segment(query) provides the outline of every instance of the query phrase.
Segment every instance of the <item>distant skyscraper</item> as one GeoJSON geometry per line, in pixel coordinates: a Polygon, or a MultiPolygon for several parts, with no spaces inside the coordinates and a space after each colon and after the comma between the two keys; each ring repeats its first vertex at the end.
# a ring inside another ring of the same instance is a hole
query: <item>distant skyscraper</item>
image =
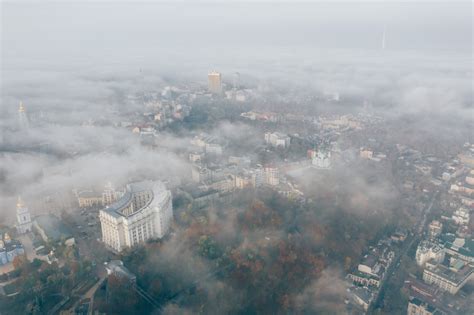
{"type": "Polygon", "coordinates": [[[218,94],[222,93],[222,78],[220,73],[215,71],[213,71],[208,74],[208,85],[209,91],[211,91],[213,93],[218,94]]]}
{"type": "Polygon", "coordinates": [[[235,72],[233,76],[233,89],[236,90],[240,88],[240,74],[237,72],[235,72]]]}
{"type": "Polygon", "coordinates": [[[22,102],[21,101],[19,107],[18,111],[19,127],[22,129],[26,129],[29,127],[29,123],[25,108],[22,102]]]}
{"type": "Polygon", "coordinates": [[[17,213],[17,230],[19,234],[23,234],[31,231],[32,224],[31,219],[30,213],[28,209],[24,204],[21,198],[22,197],[18,197],[16,215],[17,213]]]}

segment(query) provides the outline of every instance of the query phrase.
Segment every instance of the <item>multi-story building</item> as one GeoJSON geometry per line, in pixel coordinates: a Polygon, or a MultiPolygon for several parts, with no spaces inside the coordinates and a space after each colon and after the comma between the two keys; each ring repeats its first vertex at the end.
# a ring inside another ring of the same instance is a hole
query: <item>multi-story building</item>
{"type": "Polygon", "coordinates": [[[256,174],[253,172],[244,169],[239,173],[235,176],[235,187],[238,189],[242,189],[248,187],[256,187],[256,174]]]}
{"type": "Polygon", "coordinates": [[[348,274],[348,278],[352,280],[352,282],[363,286],[368,286],[366,287],[372,286],[379,287],[380,285],[380,277],[376,275],[369,274],[356,270],[354,273],[348,274]]]}
{"type": "Polygon", "coordinates": [[[274,132],[272,133],[269,132],[265,133],[264,138],[266,143],[269,144],[274,147],[282,147],[287,148],[290,144],[290,138],[288,135],[278,132],[274,132]]]}
{"type": "Polygon", "coordinates": [[[211,189],[216,190],[222,193],[228,192],[232,191],[235,187],[235,180],[233,176],[231,175],[222,175],[222,176],[215,178],[211,181],[208,183],[204,183],[211,189]]]}
{"type": "Polygon", "coordinates": [[[365,311],[367,311],[372,301],[374,296],[372,292],[369,288],[363,287],[356,287],[350,292],[352,293],[352,297],[355,303],[361,306],[364,310],[365,311]]]}
{"type": "Polygon", "coordinates": [[[190,152],[188,156],[190,162],[200,162],[203,158],[204,154],[203,153],[195,152],[190,152]]]}
{"type": "Polygon", "coordinates": [[[109,247],[118,252],[127,247],[131,247],[152,238],[162,238],[168,231],[170,227],[172,219],[172,203],[171,192],[166,188],[162,182],[144,181],[127,185],[124,195],[114,203],[104,209],[101,210],[99,215],[102,231],[102,241],[109,247]]]}
{"type": "Polygon", "coordinates": [[[464,207],[460,207],[460,208],[456,210],[452,216],[453,221],[457,224],[460,225],[465,225],[469,223],[470,218],[470,214],[469,210],[464,207]]]}
{"type": "Polygon", "coordinates": [[[207,154],[218,155],[222,155],[223,151],[222,146],[218,144],[214,143],[206,143],[205,147],[205,151],[207,154]]]}
{"type": "Polygon", "coordinates": [[[429,262],[427,262],[423,274],[423,279],[426,283],[435,285],[441,289],[441,290],[446,291],[452,294],[456,294],[473,276],[474,272],[474,268],[468,264],[464,264],[454,267],[448,267],[441,264],[432,264],[429,262]]]}
{"type": "Polygon", "coordinates": [[[322,151],[318,151],[312,159],[312,163],[313,167],[320,169],[330,169],[331,167],[331,154],[328,150],[328,152],[322,151]]]}
{"type": "Polygon", "coordinates": [[[360,148],[360,157],[364,159],[369,159],[373,158],[373,153],[375,153],[371,150],[366,148],[360,148]]]}
{"type": "Polygon", "coordinates": [[[23,234],[31,231],[32,229],[32,224],[31,217],[30,213],[28,209],[24,204],[21,198],[22,197],[18,197],[16,213],[17,217],[17,225],[16,227],[19,234],[23,234]]]}
{"type": "Polygon", "coordinates": [[[474,238],[459,238],[452,235],[444,237],[446,238],[445,245],[446,253],[458,259],[460,259],[467,263],[474,263],[474,238]]]}
{"type": "Polygon", "coordinates": [[[215,71],[210,71],[212,72],[208,73],[208,85],[209,91],[215,94],[221,94],[222,92],[222,77],[220,73],[215,71]]]}
{"type": "Polygon", "coordinates": [[[409,301],[407,311],[407,315],[441,315],[446,314],[446,313],[434,306],[415,297],[412,297],[409,301]]]}
{"type": "Polygon", "coordinates": [[[93,191],[89,190],[87,191],[82,191],[78,193],[77,192],[77,197],[78,203],[80,208],[87,208],[95,206],[102,206],[103,204],[103,196],[98,193],[97,193],[93,191]]]}
{"type": "Polygon", "coordinates": [[[434,239],[440,235],[442,231],[443,225],[442,223],[436,220],[433,220],[429,225],[429,230],[428,228],[429,233],[429,237],[432,239],[434,239]]]}
{"type": "Polygon", "coordinates": [[[279,171],[277,167],[269,166],[268,166],[264,168],[265,176],[265,183],[272,186],[276,186],[279,185],[280,182],[279,177],[279,171]]]}
{"type": "Polygon", "coordinates": [[[207,180],[211,178],[211,171],[206,167],[199,165],[193,165],[192,170],[192,180],[195,182],[201,182],[207,180]]]}
{"type": "Polygon", "coordinates": [[[117,191],[116,191],[111,182],[107,182],[107,183],[105,186],[105,188],[102,194],[102,205],[105,206],[109,205],[116,201],[121,195],[121,192],[117,191]]]}
{"type": "Polygon", "coordinates": [[[368,275],[379,277],[381,273],[381,270],[380,270],[382,266],[378,263],[378,257],[372,254],[367,254],[364,258],[362,262],[358,265],[358,271],[364,273],[368,275]]]}
{"type": "Polygon", "coordinates": [[[423,266],[427,261],[433,260],[438,263],[443,261],[445,256],[445,252],[444,248],[437,244],[432,242],[426,241],[422,241],[419,245],[416,252],[416,261],[419,266],[423,266]]]}

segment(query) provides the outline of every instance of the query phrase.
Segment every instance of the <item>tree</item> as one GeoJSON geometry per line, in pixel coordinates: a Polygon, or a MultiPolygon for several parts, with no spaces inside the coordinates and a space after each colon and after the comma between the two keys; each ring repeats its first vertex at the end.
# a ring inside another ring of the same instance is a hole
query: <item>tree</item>
{"type": "Polygon", "coordinates": [[[15,269],[23,269],[27,267],[28,263],[26,256],[22,255],[18,255],[13,259],[12,263],[15,269]]]}
{"type": "Polygon", "coordinates": [[[205,257],[212,260],[217,258],[221,255],[221,251],[214,239],[209,236],[205,235],[200,237],[198,245],[198,250],[201,256],[205,257]]]}

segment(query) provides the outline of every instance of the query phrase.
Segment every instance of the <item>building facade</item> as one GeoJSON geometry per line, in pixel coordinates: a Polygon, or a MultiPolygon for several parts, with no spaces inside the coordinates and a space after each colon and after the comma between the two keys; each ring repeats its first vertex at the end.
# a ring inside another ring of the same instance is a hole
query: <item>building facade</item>
{"type": "Polygon", "coordinates": [[[419,244],[416,253],[416,261],[419,266],[423,266],[427,262],[431,260],[435,261],[435,262],[439,263],[443,261],[445,256],[445,251],[442,247],[437,244],[428,241],[424,241],[419,244]]]}
{"type": "Polygon", "coordinates": [[[275,186],[279,185],[280,181],[280,174],[278,168],[273,166],[267,166],[264,168],[265,178],[265,183],[271,186],[275,186]]]}
{"type": "Polygon", "coordinates": [[[209,91],[215,94],[221,94],[222,92],[222,78],[220,73],[215,71],[213,71],[208,74],[208,85],[209,91]]]}
{"type": "Polygon", "coordinates": [[[423,279],[426,283],[435,285],[441,289],[441,290],[446,291],[452,294],[456,294],[473,276],[474,268],[468,265],[463,265],[460,269],[450,268],[441,264],[435,265],[428,263],[423,273],[423,279]]]}
{"type": "Polygon", "coordinates": [[[446,314],[446,313],[438,309],[434,306],[428,303],[424,302],[417,298],[411,298],[409,301],[407,311],[407,315],[429,315],[436,314],[441,315],[446,314]]]}
{"type": "Polygon", "coordinates": [[[312,163],[313,167],[320,169],[330,169],[331,167],[331,154],[328,150],[328,152],[324,151],[318,151],[312,159],[312,163]]]}
{"type": "Polygon", "coordinates": [[[24,204],[20,196],[18,199],[16,212],[17,218],[17,230],[19,234],[23,234],[29,232],[31,232],[32,226],[31,216],[29,211],[27,207],[24,204]]]}
{"type": "Polygon", "coordinates": [[[101,224],[103,242],[109,247],[118,252],[122,251],[125,248],[134,246],[149,239],[158,238],[162,238],[169,230],[173,216],[171,192],[167,190],[162,182],[157,182],[145,181],[127,185],[126,190],[123,196],[111,205],[101,210],[99,216],[101,224]]]}
{"type": "Polygon", "coordinates": [[[268,132],[264,134],[264,138],[266,143],[269,144],[274,147],[281,147],[285,148],[289,147],[291,139],[288,135],[278,132],[274,132],[272,133],[268,132]]]}

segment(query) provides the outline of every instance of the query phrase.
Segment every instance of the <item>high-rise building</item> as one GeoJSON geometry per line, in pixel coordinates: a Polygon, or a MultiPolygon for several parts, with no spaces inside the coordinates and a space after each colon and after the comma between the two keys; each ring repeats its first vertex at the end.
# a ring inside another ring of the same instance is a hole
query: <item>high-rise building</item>
{"type": "Polygon", "coordinates": [[[119,199],[104,209],[101,210],[99,216],[101,224],[103,242],[109,247],[118,252],[122,251],[125,247],[131,247],[152,238],[162,238],[168,231],[170,227],[172,219],[172,202],[171,193],[162,182],[144,181],[127,185],[124,195],[119,199]]]}
{"type": "Polygon", "coordinates": [[[235,72],[233,76],[233,89],[236,90],[240,89],[240,73],[236,72],[235,72]]]}
{"type": "Polygon", "coordinates": [[[275,186],[279,185],[280,181],[279,182],[280,176],[279,171],[277,167],[273,166],[267,166],[264,168],[265,176],[265,180],[266,184],[273,186],[275,186]]]}
{"type": "Polygon", "coordinates": [[[215,94],[221,94],[222,92],[222,78],[220,73],[215,71],[213,71],[208,74],[208,85],[209,91],[210,91],[215,94]]]}
{"type": "Polygon", "coordinates": [[[31,231],[32,224],[31,219],[30,213],[28,209],[24,204],[21,198],[22,197],[18,197],[16,213],[17,215],[17,225],[16,227],[19,234],[23,234],[31,231]]]}
{"type": "Polygon", "coordinates": [[[25,108],[22,102],[20,102],[18,112],[18,122],[20,129],[26,129],[29,127],[29,123],[25,108]]]}

